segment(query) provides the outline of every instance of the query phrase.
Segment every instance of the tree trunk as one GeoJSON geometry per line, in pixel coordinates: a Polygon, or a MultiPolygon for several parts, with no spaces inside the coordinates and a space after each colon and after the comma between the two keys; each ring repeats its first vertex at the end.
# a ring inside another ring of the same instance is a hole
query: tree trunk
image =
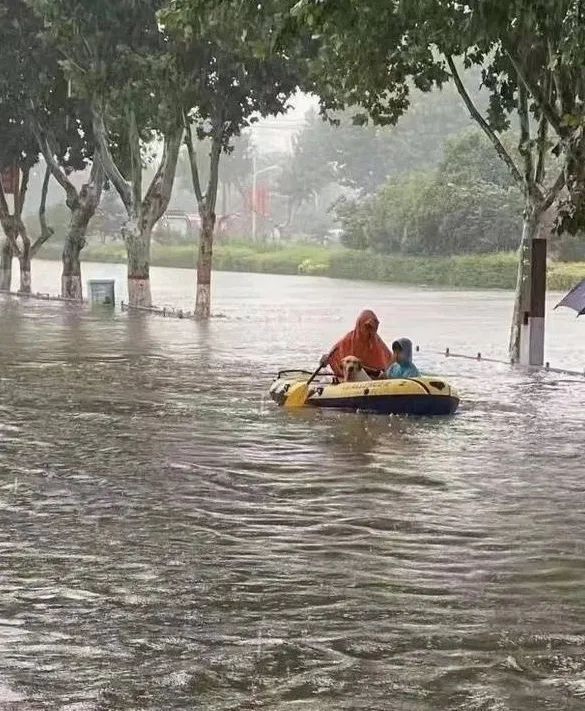
{"type": "Polygon", "coordinates": [[[128,290],[129,302],[130,306],[148,307],[152,306],[152,299],[150,281],[150,256],[151,228],[145,225],[141,227],[135,222],[124,228],[123,233],[127,250],[128,276],[128,290]]]}
{"type": "Polygon", "coordinates": [[[163,154],[161,161],[144,197],[142,199],[142,169],[139,152],[139,139],[135,122],[131,127],[132,136],[131,147],[133,158],[132,182],[130,188],[130,194],[126,194],[125,205],[129,215],[129,220],[122,232],[126,244],[128,259],[128,288],[129,302],[130,306],[147,307],[152,306],[152,299],[150,281],[150,255],[152,231],[167,210],[171,196],[183,131],[183,126],[176,127],[165,136],[163,154]]]}
{"type": "Polygon", "coordinates": [[[32,256],[31,249],[31,243],[24,223],[19,218],[19,229],[21,245],[17,255],[18,256],[20,271],[20,284],[19,291],[20,293],[29,294],[31,293],[31,260],[32,256]]]}
{"type": "Polygon", "coordinates": [[[63,250],[63,273],[61,279],[61,296],[66,299],[75,299],[79,301],[83,301],[83,288],[81,282],[81,251],[85,246],[85,237],[90,220],[94,215],[100,200],[102,188],[101,175],[92,183],[88,183],[82,187],[75,205],[71,210],[71,221],[63,250]]]}
{"type": "Polygon", "coordinates": [[[80,253],[83,245],[73,239],[67,239],[64,248],[62,256],[62,284],[61,293],[62,297],[81,301],[83,297],[82,283],[81,278],[80,253]]]}
{"type": "Polygon", "coordinates": [[[62,258],[63,267],[62,274],[62,284],[61,293],[62,297],[82,301],[83,295],[81,273],[80,254],[86,243],[85,238],[89,222],[95,211],[97,203],[94,199],[86,200],[80,199],[76,207],[72,210],[70,227],[65,242],[62,258]]]}
{"type": "Polygon", "coordinates": [[[525,321],[525,314],[530,311],[532,256],[531,250],[532,244],[532,239],[538,236],[542,212],[528,199],[525,208],[521,242],[518,253],[518,267],[513,316],[511,330],[509,351],[510,359],[514,362],[519,362],[521,353],[521,339],[522,327],[525,321]]]}
{"type": "Polygon", "coordinates": [[[196,298],[195,317],[202,320],[210,318],[211,288],[211,280],[214,230],[216,215],[212,212],[206,211],[202,216],[202,223],[201,227],[197,267],[197,285],[196,298]]]}
{"type": "Polygon", "coordinates": [[[30,244],[28,249],[24,248],[22,252],[19,256],[20,274],[20,285],[19,292],[25,294],[31,294],[31,265],[30,244]]]}
{"type": "Polygon", "coordinates": [[[11,243],[6,239],[3,243],[0,252],[0,291],[10,291],[12,280],[12,271],[13,249],[11,243]]]}

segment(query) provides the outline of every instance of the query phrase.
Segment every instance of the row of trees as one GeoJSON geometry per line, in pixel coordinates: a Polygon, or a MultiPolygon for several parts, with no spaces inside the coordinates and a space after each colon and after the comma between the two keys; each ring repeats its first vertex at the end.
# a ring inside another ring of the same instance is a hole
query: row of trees
{"type": "MultiPolygon", "coordinates": [[[[79,256],[87,224],[107,180],[121,196],[127,218],[122,232],[128,252],[129,293],[132,304],[150,304],[149,255],[152,229],[168,205],[181,144],[186,142],[194,194],[202,220],[198,267],[197,315],[209,315],[209,285],[220,157],[240,131],[257,117],[285,112],[290,95],[299,87],[319,95],[323,112],[337,112],[358,106],[357,121],[390,126],[411,109],[412,86],[425,93],[436,87],[452,87],[507,169],[524,205],[515,320],[511,341],[512,355],[518,356],[520,313],[529,296],[530,239],[557,231],[575,231],[582,225],[585,202],[585,144],[584,95],[585,21],[581,0],[467,0],[457,3],[411,0],[391,4],[385,0],[260,0],[100,0],[8,0],[0,24],[0,58],[3,68],[0,111],[0,169],[17,165],[23,173],[12,214],[5,195],[0,195],[0,214],[10,247],[25,262],[30,250],[21,217],[28,172],[42,154],[52,177],[62,186],[72,216],[63,257],[63,293],[80,296],[79,256]],[[487,111],[479,104],[461,76],[460,64],[477,72],[488,93],[487,111]],[[88,182],[78,191],[69,180],[70,169],[93,162],[88,182]],[[518,149],[513,152],[500,137],[517,121],[518,149]],[[142,186],[143,162],[149,159],[158,161],[149,185],[142,186]],[[207,146],[207,181],[201,180],[199,143],[207,146]],[[163,147],[152,158],[147,149],[155,140],[163,147]]],[[[417,131],[409,139],[410,147],[418,141],[417,131]]]]}
{"type": "Polygon", "coordinates": [[[31,246],[22,216],[30,171],[42,155],[48,174],[61,185],[71,214],[63,252],[62,295],[81,299],[80,256],[89,222],[98,205],[106,182],[117,191],[126,213],[122,234],[127,249],[129,301],[134,305],[151,305],[149,276],[151,232],[169,205],[181,145],[186,145],[194,197],[201,219],[196,313],[201,317],[209,316],[213,233],[215,228],[220,156],[230,149],[232,139],[259,116],[283,113],[293,92],[306,81],[307,52],[303,51],[303,33],[292,33],[285,42],[282,32],[285,3],[268,0],[259,4],[224,0],[212,4],[201,0],[102,0],[11,0],[3,5],[0,21],[0,63],[9,70],[0,83],[0,170],[20,169],[22,179],[15,193],[12,212],[5,192],[0,186],[0,217],[7,239],[3,265],[3,287],[7,287],[12,254],[21,260],[21,290],[30,290],[30,255],[50,236],[48,228],[31,246]],[[71,170],[92,166],[86,183],[78,190],[70,179],[71,170]],[[144,162],[155,163],[148,186],[143,185],[144,162]],[[208,164],[201,170],[202,154],[208,164]]]}

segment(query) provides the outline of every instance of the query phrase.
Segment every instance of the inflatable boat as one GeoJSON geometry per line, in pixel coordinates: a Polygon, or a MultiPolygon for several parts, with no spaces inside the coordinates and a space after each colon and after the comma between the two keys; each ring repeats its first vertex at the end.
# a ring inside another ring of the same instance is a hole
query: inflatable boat
{"type": "MultiPolygon", "coordinates": [[[[369,412],[388,415],[444,416],[454,414],[459,406],[460,399],[456,390],[444,379],[433,377],[423,377],[412,379],[375,380],[364,382],[346,382],[340,383],[331,375],[319,376],[309,385],[304,405],[306,407],[336,409],[357,412],[369,412]]],[[[270,387],[270,397],[280,405],[285,406],[288,394],[300,383],[306,383],[311,373],[297,370],[280,371],[270,387]]]]}

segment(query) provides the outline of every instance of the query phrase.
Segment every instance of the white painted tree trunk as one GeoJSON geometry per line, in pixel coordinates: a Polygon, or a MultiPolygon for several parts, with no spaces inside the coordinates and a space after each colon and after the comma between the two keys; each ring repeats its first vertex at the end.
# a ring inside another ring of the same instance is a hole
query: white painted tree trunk
{"type": "Polygon", "coordinates": [[[123,234],[127,250],[128,288],[129,305],[140,307],[152,307],[152,298],[150,282],[150,255],[151,229],[145,225],[140,226],[137,220],[132,220],[123,228],[123,234]]]}
{"type": "Polygon", "coordinates": [[[18,254],[20,277],[19,293],[31,294],[31,244],[24,224],[20,224],[20,235],[21,245],[18,254]]]}
{"type": "Polygon", "coordinates": [[[20,275],[20,287],[19,289],[20,293],[29,294],[31,293],[31,262],[30,255],[23,255],[19,257],[20,275]]]}
{"type": "Polygon", "coordinates": [[[202,320],[209,319],[211,311],[210,305],[211,301],[211,282],[214,228],[215,224],[215,214],[207,212],[202,218],[197,267],[197,281],[195,317],[202,320]]]}

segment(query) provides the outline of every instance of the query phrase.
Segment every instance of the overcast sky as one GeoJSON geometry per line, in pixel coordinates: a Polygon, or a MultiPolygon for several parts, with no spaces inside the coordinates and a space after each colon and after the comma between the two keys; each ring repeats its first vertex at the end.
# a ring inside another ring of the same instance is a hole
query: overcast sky
{"type": "Polygon", "coordinates": [[[291,101],[292,106],[287,114],[280,117],[263,119],[253,126],[252,133],[254,141],[260,153],[279,151],[290,151],[292,137],[302,129],[306,112],[311,108],[316,108],[318,104],[317,97],[299,93],[291,101]]]}

